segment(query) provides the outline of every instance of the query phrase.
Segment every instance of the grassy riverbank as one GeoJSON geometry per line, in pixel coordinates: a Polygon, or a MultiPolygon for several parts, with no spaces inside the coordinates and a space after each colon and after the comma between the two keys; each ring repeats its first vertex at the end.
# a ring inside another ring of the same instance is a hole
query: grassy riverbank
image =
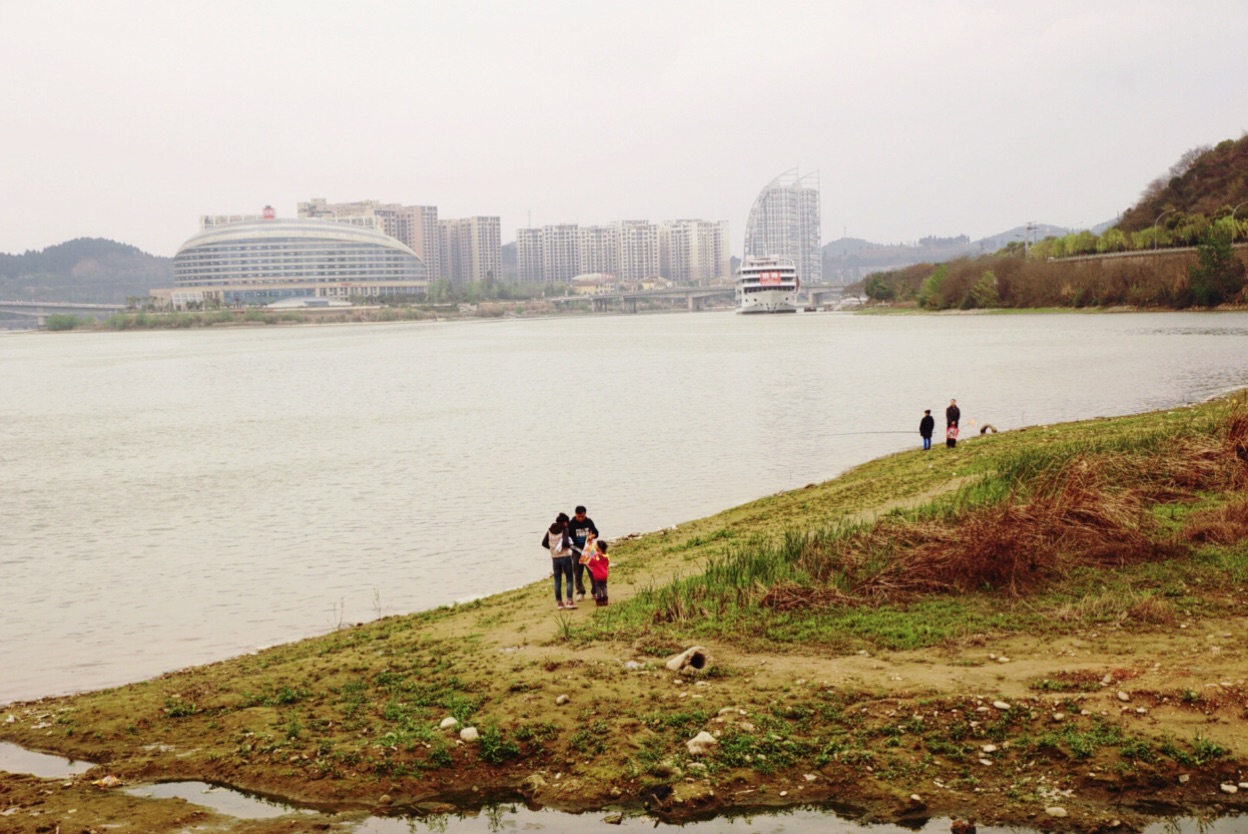
{"type": "MultiPolygon", "coordinates": [[[[618,806],[685,818],[733,808],[836,800],[875,820],[968,815],[991,821],[1093,831],[1121,820],[1129,829],[1167,808],[1209,812],[1240,806],[1221,786],[1248,780],[1248,654],[1243,647],[1248,569],[1248,408],[1242,396],[1170,411],[975,437],[953,451],[905,452],[866,464],[834,480],[766,498],[675,528],[615,542],[611,608],[556,612],[545,582],[467,605],[383,620],[117,689],[9,706],[0,712],[0,739],[103,763],[85,778],[51,783],[0,774],[0,809],[20,832],[62,817],[82,829],[124,819],[144,831],[178,831],[190,821],[186,805],[127,797],[89,785],[109,773],[124,781],[199,779],[337,809],[405,811],[438,802],[470,807],[503,795],[574,810],[618,806]],[[711,661],[701,672],[674,674],[664,660],[691,645],[703,646],[711,661]],[[692,755],[686,744],[702,731],[716,738],[708,753],[692,755]],[[478,732],[471,742],[438,725],[448,716],[478,732]]],[[[234,831],[312,831],[314,823],[291,816],[234,831]]],[[[534,546],[517,546],[515,558],[541,558],[534,546]]]]}

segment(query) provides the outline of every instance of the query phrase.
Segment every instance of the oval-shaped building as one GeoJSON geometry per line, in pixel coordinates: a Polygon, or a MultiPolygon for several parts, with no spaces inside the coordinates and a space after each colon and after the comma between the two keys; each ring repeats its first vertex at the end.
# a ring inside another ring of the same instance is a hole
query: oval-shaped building
{"type": "Polygon", "coordinates": [[[247,220],[211,227],[188,239],[175,254],[173,266],[175,287],[170,298],[174,306],[183,306],[189,301],[215,302],[229,306],[265,304],[291,298],[350,298],[424,294],[428,284],[427,268],[418,255],[400,241],[372,229],[325,220],[272,218],[247,220]]]}

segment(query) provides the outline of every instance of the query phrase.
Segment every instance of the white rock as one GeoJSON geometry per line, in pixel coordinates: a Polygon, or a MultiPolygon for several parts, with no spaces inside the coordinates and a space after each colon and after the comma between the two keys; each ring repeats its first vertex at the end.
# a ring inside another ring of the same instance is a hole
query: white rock
{"type": "Polygon", "coordinates": [[[1118,691],[1117,696],[1118,700],[1125,702],[1130,701],[1130,695],[1124,691],[1118,691]]]}
{"type": "Polygon", "coordinates": [[[993,701],[993,707],[999,710],[1008,710],[1012,707],[1008,702],[1002,701],[993,701]]]}
{"type": "Polygon", "coordinates": [[[997,746],[993,744],[988,744],[981,747],[981,750],[985,753],[992,753],[997,751],[997,746]]]}
{"type": "Polygon", "coordinates": [[[1066,714],[1061,712],[1057,712],[1052,715],[1052,720],[1056,722],[1060,722],[1066,719],[1066,714]]]}
{"type": "Polygon", "coordinates": [[[1179,784],[1184,784],[1188,783],[1190,779],[1190,775],[1186,774],[1181,774],[1178,778],[1179,784]]]}
{"type": "Polygon", "coordinates": [[[999,663],[1009,663],[1011,659],[1006,656],[1000,656],[995,659],[999,663]]]}
{"type": "Polygon", "coordinates": [[[1248,790],[1248,782],[1242,782],[1238,783],[1238,788],[1248,790]]]}
{"type": "Polygon", "coordinates": [[[719,744],[718,740],[708,732],[703,731],[687,742],[687,748],[690,755],[704,755],[719,744]]]}
{"type": "Polygon", "coordinates": [[[1050,806],[1045,809],[1046,814],[1055,817],[1067,817],[1067,812],[1065,808],[1058,806],[1050,806]]]}
{"type": "Polygon", "coordinates": [[[992,761],[986,758],[982,758],[978,760],[981,765],[988,766],[992,766],[992,761]]]}
{"type": "Polygon", "coordinates": [[[804,774],[804,779],[808,782],[814,782],[818,777],[814,774],[806,773],[808,774],[804,774]]]}
{"type": "Polygon", "coordinates": [[[1228,783],[1224,783],[1220,785],[1221,791],[1228,794],[1236,794],[1239,789],[1236,784],[1228,783]]]}
{"type": "Polygon", "coordinates": [[[780,791],[779,796],[784,797],[788,795],[788,791],[780,791]]]}
{"type": "Polygon", "coordinates": [[[439,723],[439,728],[443,730],[452,729],[458,726],[459,722],[453,717],[446,717],[439,723]]]}
{"type": "Polygon", "coordinates": [[[567,694],[562,694],[557,697],[555,701],[557,705],[563,705],[569,702],[571,700],[567,694]]]}
{"type": "Polygon", "coordinates": [[[922,803],[921,797],[917,794],[910,794],[910,800],[917,803],[922,803]]]}
{"type": "Polygon", "coordinates": [[[475,727],[465,727],[459,732],[460,739],[466,742],[473,742],[479,740],[479,733],[475,727]]]}

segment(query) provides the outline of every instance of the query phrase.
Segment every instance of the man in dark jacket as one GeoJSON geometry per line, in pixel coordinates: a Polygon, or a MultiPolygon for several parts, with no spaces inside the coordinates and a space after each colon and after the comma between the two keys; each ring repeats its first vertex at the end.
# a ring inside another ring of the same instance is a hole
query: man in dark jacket
{"type": "Polygon", "coordinates": [[[935,421],[931,414],[931,409],[924,410],[924,417],[921,419],[919,429],[922,440],[922,446],[923,450],[930,450],[935,421]]]}
{"type": "Polygon", "coordinates": [[[576,562],[575,567],[575,582],[578,600],[584,599],[585,593],[584,581],[585,565],[580,563],[580,557],[584,551],[587,540],[591,534],[595,538],[599,537],[599,532],[594,523],[586,514],[586,507],[578,505],[575,509],[573,518],[568,522],[569,532],[572,538],[573,548],[573,554],[576,562]]]}
{"type": "Polygon", "coordinates": [[[960,411],[956,403],[956,399],[951,399],[950,404],[946,410],[947,427],[959,427],[960,411]]]}

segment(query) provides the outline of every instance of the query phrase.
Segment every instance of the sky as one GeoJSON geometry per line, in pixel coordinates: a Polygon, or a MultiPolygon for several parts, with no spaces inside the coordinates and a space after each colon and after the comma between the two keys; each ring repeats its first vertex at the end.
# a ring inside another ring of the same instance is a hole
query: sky
{"type": "Polygon", "coordinates": [[[820,172],[824,242],[846,235],[882,243],[910,242],[927,235],[984,237],[1031,221],[1082,227],[1113,219],[1189,148],[1240,137],[1248,128],[1248,4],[1236,0],[1049,2],[631,0],[627,2],[342,0],[158,0],[0,0],[0,252],[16,253],[82,237],[107,237],[168,257],[197,230],[200,214],[257,213],[269,203],[284,217],[310,197],[436,205],[442,218],[500,215],[505,244],[526,225],[696,218],[729,221],[732,252],[740,255],[746,219],[758,191],[783,171],[820,172]]]}

